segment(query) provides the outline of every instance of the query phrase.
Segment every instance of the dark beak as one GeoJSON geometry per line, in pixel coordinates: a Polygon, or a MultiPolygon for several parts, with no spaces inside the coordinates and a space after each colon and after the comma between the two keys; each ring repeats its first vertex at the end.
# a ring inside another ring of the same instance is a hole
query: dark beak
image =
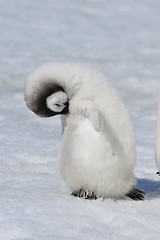
{"type": "Polygon", "coordinates": [[[64,105],[67,107],[69,107],[69,102],[65,102],[64,105]]]}
{"type": "Polygon", "coordinates": [[[66,102],[64,103],[65,107],[61,113],[62,114],[67,114],[69,110],[69,102],[66,102]]]}

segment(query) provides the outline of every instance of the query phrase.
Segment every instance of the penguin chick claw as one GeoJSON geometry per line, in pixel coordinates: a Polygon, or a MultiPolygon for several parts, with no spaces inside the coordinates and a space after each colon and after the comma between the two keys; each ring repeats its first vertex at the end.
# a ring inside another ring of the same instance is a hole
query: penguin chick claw
{"type": "Polygon", "coordinates": [[[91,200],[95,200],[101,197],[99,196],[97,196],[93,191],[85,190],[81,188],[80,190],[72,192],[71,195],[75,196],[76,197],[87,199],[91,200]]]}

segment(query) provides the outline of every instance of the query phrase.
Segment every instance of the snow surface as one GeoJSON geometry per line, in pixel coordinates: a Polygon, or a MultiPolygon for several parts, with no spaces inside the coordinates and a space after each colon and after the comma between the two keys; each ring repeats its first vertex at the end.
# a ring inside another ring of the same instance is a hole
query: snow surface
{"type": "Polygon", "coordinates": [[[16,0],[12,1],[0,0],[0,27],[1,31],[0,44],[0,171],[0,239],[5,240],[73,240],[77,239],[88,240],[124,240],[128,239],[149,240],[158,239],[160,235],[159,221],[160,217],[159,207],[160,203],[160,178],[155,174],[157,170],[154,153],[157,109],[160,87],[160,16],[159,12],[160,6],[160,0],[61,0],[22,0],[16,0]],[[48,119],[41,119],[28,110],[24,102],[23,91],[24,83],[29,73],[39,64],[50,61],[62,61],[78,62],[86,64],[105,74],[113,85],[117,88],[125,102],[131,114],[136,135],[137,151],[137,160],[135,171],[137,178],[137,186],[147,193],[145,201],[136,202],[129,200],[114,201],[110,199],[91,201],[74,198],[66,186],[59,173],[57,157],[61,130],[61,126],[59,116],[48,119]]]}

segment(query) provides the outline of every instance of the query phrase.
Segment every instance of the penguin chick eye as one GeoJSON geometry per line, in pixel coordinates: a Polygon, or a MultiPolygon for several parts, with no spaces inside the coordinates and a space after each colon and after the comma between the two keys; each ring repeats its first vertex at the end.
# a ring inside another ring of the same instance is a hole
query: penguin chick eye
{"type": "Polygon", "coordinates": [[[60,107],[60,104],[54,104],[59,107],[60,107]]]}

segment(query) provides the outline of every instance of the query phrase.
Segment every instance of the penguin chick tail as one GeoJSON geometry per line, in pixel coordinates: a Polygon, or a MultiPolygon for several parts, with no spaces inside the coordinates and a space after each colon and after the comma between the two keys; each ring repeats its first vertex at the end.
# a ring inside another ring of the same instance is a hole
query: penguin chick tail
{"type": "Polygon", "coordinates": [[[145,196],[145,192],[142,191],[134,187],[133,187],[130,192],[126,194],[126,196],[136,201],[143,200],[144,200],[145,196]]]}

